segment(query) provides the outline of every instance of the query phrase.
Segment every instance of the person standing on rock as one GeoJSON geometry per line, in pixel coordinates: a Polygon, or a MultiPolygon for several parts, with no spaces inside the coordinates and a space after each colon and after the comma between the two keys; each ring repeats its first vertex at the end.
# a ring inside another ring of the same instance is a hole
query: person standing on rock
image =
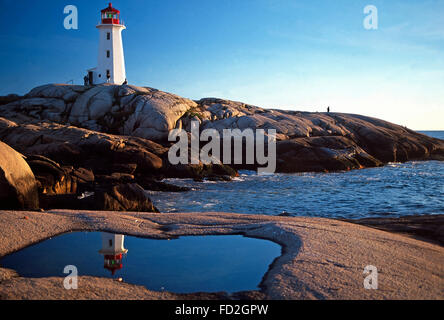
{"type": "Polygon", "coordinates": [[[127,79],[125,77],[125,82],[124,80],[123,85],[127,85],[128,83],[127,79]]]}
{"type": "Polygon", "coordinates": [[[331,112],[330,111],[330,107],[328,105],[327,109],[327,113],[331,112]]]}
{"type": "Polygon", "coordinates": [[[87,86],[89,85],[89,80],[88,76],[84,76],[84,85],[87,86]]]}

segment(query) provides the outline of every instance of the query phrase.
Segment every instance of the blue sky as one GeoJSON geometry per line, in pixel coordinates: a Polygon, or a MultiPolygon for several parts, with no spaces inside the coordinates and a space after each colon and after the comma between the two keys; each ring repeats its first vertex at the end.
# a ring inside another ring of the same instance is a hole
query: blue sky
{"type": "MultiPolygon", "coordinates": [[[[153,87],[194,99],[211,96],[241,101],[261,106],[310,111],[324,111],[329,104],[333,111],[364,114],[377,117],[416,129],[444,129],[444,0],[378,0],[315,0],[307,1],[285,0],[148,0],[113,1],[113,6],[119,9],[127,27],[123,34],[128,83],[153,87]],[[378,8],[379,25],[377,30],[367,30],[363,27],[364,7],[371,4],[378,8]]],[[[99,11],[107,6],[108,1],[62,1],[0,0],[0,35],[2,47],[0,53],[0,94],[17,93],[22,94],[39,85],[47,83],[61,83],[72,80],[80,84],[87,69],[96,66],[99,33],[95,27],[99,19],[99,11]],[[79,12],[79,30],[65,30],[63,8],[70,4],[76,5],[79,12]]]]}

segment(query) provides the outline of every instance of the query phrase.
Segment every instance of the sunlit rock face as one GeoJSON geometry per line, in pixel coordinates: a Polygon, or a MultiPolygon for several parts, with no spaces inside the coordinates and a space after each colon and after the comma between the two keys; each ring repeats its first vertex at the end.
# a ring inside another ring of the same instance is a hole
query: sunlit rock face
{"type": "Polygon", "coordinates": [[[198,107],[188,110],[181,120],[183,127],[189,130],[191,121],[198,120],[202,129],[214,128],[221,133],[227,128],[244,130],[248,128],[265,130],[272,129],[276,130],[277,148],[277,171],[284,172],[322,171],[346,170],[378,166],[388,162],[431,159],[444,160],[444,141],[426,136],[401,126],[378,119],[354,114],[306,112],[271,109],[266,109],[239,102],[213,98],[207,98],[197,101],[198,107]]]}
{"type": "Polygon", "coordinates": [[[21,154],[16,151],[6,144],[0,141],[0,209],[35,209],[39,208],[39,202],[37,188],[38,184],[33,173],[21,154]]]}
{"type": "MultiPolygon", "coordinates": [[[[191,121],[197,121],[201,130],[213,128],[222,133],[224,129],[276,129],[277,151],[277,171],[285,172],[348,170],[381,165],[388,162],[427,159],[444,159],[444,142],[415,132],[404,127],[381,120],[360,115],[336,113],[319,113],[266,109],[239,102],[214,98],[206,98],[195,101],[151,88],[128,85],[112,85],[84,86],[60,84],[49,84],[32,89],[27,95],[4,100],[7,104],[0,105],[0,115],[4,118],[2,126],[9,129],[3,134],[12,146],[21,148],[28,152],[51,156],[47,151],[52,148],[56,157],[69,149],[70,155],[84,153],[85,145],[94,146],[86,148],[90,152],[95,147],[99,150],[104,148],[113,152],[126,149],[136,144],[137,154],[143,154],[142,166],[158,169],[164,166],[168,134],[171,129],[180,128],[191,131],[191,121]],[[12,131],[23,135],[17,138],[12,131]],[[140,144],[148,153],[140,151],[140,144]],[[18,142],[25,140],[25,147],[18,142]],[[160,142],[163,146],[157,145],[152,141],[160,142]],[[34,142],[41,136],[38,144],[34,142]]],[[[129,153],[119,152],[120,156],[127,157],[129,153]]]]}
{"type": "Polygon", "coordinates": [[[194,101],[154,89],[127,85],[101,85],[92,87],[50,84],[34,88],[24,98],[9,104],[9,107],[13,107],[15,112],[20,111],[34,119],[49,120],[61,123],[67,123],[95,131],[134,136],[157,140],[167,138],[169,130],[176,127],[177,122],[184,114],[188,110],[197,106],[194,101]]]}

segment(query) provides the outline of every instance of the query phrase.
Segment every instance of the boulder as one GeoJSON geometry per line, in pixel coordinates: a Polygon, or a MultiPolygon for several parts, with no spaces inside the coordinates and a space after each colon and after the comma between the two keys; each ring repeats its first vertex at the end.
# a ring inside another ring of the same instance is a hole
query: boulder
{"type": "Polygon", "coordinates": [[[79,184],[80,183],[87,184],[91,184],[95,181],[95,177],[93,172],[91,170],[83,168],[78,168],[76,169],[72,169],[72,173],[71,171],[72,176],[76,178],[79,184]]]}
{"type": "Polygon", "coordinates": [[[90,89],[78,97],[75,101],[69,115],[69,122],[80,126],[88,124],[84,127],[89,128],[97,123],[95,122],[107,114],[111,109],[115,100],[114,95],[117,86],[102,85],[100,86],[96,86],[90,89]],[[92,123],[87,121],[92,120],[92,123]]]}
{"type": "Polygon", "coordinates": [[[197,106],[195,102],[175,95],[149,88],[149,93],[139,95],[132,100],[130,104],[123,106],[124,109],[131,114],[124,125],[122,134],[135,136],[153,140],[159,140],[166,139],[170,130],[176,128],[176,123],[186,111],[197,106]]]}
{"type": "Polygon", "coordinates": [[[26,159],[40,185],[39,193],[44,194],[77,194],[79,187],[82,191],[91,189],[95,180],[94,173],[90,170],[83,168],[75,168],[71,166],[62,166],[56,162],[46,157],[39,155],[28,155],[26,159]]]}
{"type": "Polygon", "coordinates": [[[66,125],[62,125],[50,122],[33,122],[28,118],[29,123],[21,124],[0,117],[0,139],[15,147],[22,153],[42,156],[51,159],[64,166],[71,166],[77,168],[87,168],[98,174],[112,174],[116,166],[131,163],[136,166],[137,172],[150,175],[155,174],[163,167],[162,157],[168,150],[158,144],[145,139],[112,135],[66,125]]]}
{"type": "Polygon", "coordinates": [[[115,85],[105,84],[91,87],[85,86],[52,84],[33,88],[23,99],[15,98],[3,98],[4,105],[0,109],[1,114],[12,120],[13,112],[25,115],[37,120],[50,120],[62,124],[68,123],[91,130],[115,134],[128,135],[153,140],[166,139],[170,130],[176,127],[178,121],[188,110],[197,106],[196,102],[165,92],[154,89],[125,85],[115,85]]]}
{"type": "Polygon", "coordinates": [[[77,189],[77,183],[76,179],[73,179],[69,173],[57,163],[45,157],[36,155],[31,155],[27,157],[27,163],[28,163],[40,184],[40,193],[47,194],[57,194],[76,193],[77,189]]]}
{"type": "Polygon", "coordinates": [[[97,175],[96,177],[96,181],[101,184],[106,184],[125,183],[134,182],[135,178],[134,179],[134,175],[126,173],[115,172],[109,175],[97,175]]]}
{"type": "Polygon", "coordinates": [[[332,171],[358,169],[364,167],[372,167],[381,166],[382,162],[370,155],[358,146],[352,141],[344,137],[326,137],[298,138],[277,142],[277,167],[279,172],[293,172],[332,171]]]}
{"type": "Polygon", "coordinates": [[[165,177],[178,178],[190,178],[198,180],[201,180],[208,177],[224,176],[228,179],[237,175],[237,171],[231,167],[227,165],[219,164],[206,164],[201,163],[197,164],[187,164],[169,165],[164,171],[165,177]]]}
{"type": "Polygon", "coordinates": [[[47,84],[45,85],[39,86],[31,90],[26,96],[28,98],[53,98],[62,99],[67,102],[71,102],[75,100],[78,96],[89,89],[89,87],[80,85],[60,84],[47,84]]]}
{"type": "Polygon", "coordinates": [[[192,188],[178,186],[160,181],[144,177],[138,177],[137,179],[137,183],[145,190],[155,191],[172,192],[184,192],[192,190],[190,189],[192,188]]]}
{"type": "Polygon", "coordinates": [[[62,209],[85,210],[122,211],[159,212],[152,203],[145,190],[137,184],[133,183],[127,184],[109,184],[97,185],[93,192],[85,192],[81,194],[43,194],[40,196],[41,202],[41,207],[45,209],[62,209]]]}
{"type": "Polygon", "coordinates": [[[94,195],[94,205],[97,210],[124,211],[156,212],[159,212],[154,206],[143,188],[137,184],[133,183],[122,184],[102,186],[97,188],[94,195]]]}
{"type": "Polygon", "coordinates": [[[39,209],[38,190],[38,184],[33,173],[21,154],[17,152],[6,144],[0,141],[0,209],[39,209]]]}

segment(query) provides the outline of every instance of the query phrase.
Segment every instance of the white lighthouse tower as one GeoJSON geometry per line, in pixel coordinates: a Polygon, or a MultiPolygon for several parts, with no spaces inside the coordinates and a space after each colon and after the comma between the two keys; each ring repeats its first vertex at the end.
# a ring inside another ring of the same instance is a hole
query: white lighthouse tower
{"type": "Polygon", "coordinates": [[[123,266],[122,261],[122,255],[128,252],[128,250],[124,248],[124,235],[107,233],[103,231],[102,236],[102,249],[98,252],[104,256],[104,268],[110,271],[114,275],[116,271],[122,269],[123,266]]]}
{"type": "Polygon", "coordinates": [[[126,81],[126,75],[121,31],[126,29],[120,19],[120,11],[112,7],[110,2],[109,6],[101,11],[101,18],[100,23],[96,26],[99,30],[99,41],[98,64],[96,68],[90,69],[88,71],[88,76],[89,84],[97,84],[108,83],[120,85],[126,81]]]}

